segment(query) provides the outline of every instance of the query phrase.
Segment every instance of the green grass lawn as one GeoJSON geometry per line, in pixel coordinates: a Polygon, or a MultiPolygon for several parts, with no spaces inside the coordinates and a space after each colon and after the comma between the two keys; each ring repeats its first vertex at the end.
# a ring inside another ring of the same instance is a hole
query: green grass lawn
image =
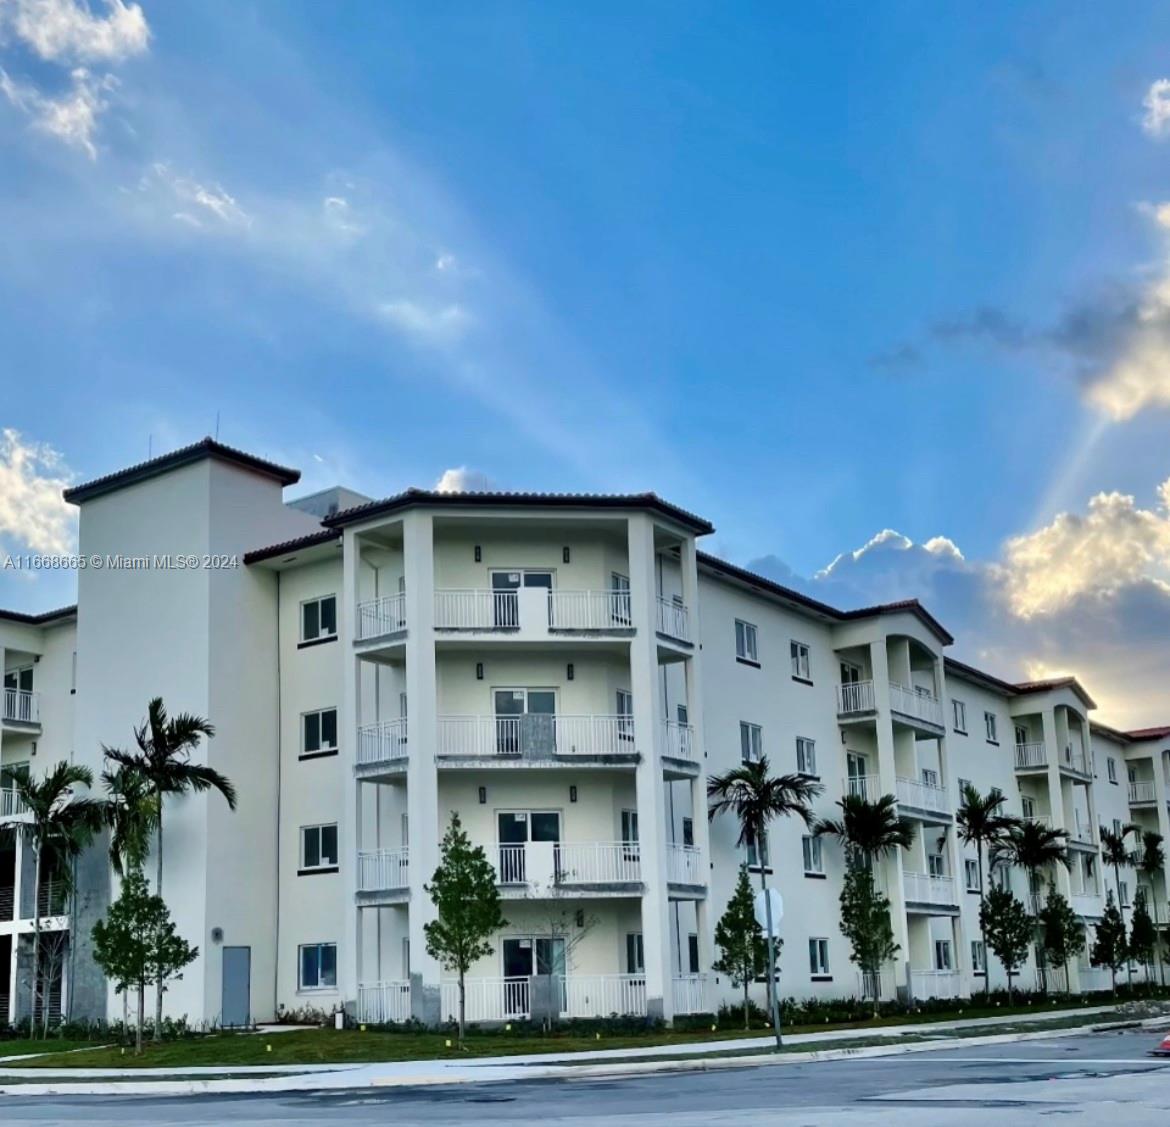
{"type": "MultiPolygon", "coordinates": [[[[592,1035],[569,1031],[545,1034],[469,1033],[466,1050],[459,1050],[446,1034],[319,1029],[269,1034],[220,1033],[148,1046],[140,1058],[116,1045],[81,1053],[64,1053],[56,1050],[75,1047],[75,1042],[20,1042],[21,1048],[46,1054],[25,1061],[27,1067],[64,1068],[130,1067],[166,1068],[203,1066],[367,1063],[371,1062],[478,1057],[659,1046],[676,1046],[749,1036],[764,1039],[771,1037],[767,1029],[742,1030],[729,1027],[713,1032],[709,1029],[592,1035]]],[[[1021,1007],[965,1008],[963,1012],[913,1016],[912,1023],[929,1023],[956,1018],[965,1020],[988,1016],[1019,1015],[1023,1021],[1050,1007],[1026,1006],[1021,1007]]],[[[785,1033],[821,1032],[827,1029],[854,1029],[863,1035],[865,1030],[908,1024],[905,1016],[861,1023],[786,1027],[785,1033]]],[[[1050,1009],[1070,1013],[1066,1025],[1079,1022],[1078,1006],[1050,1009]]]]}
{"type": "Polygon", "coordinates": [[[96,1046],[101,1042],[60,1039],[55,1038],[48,1040],[37,1040],[31,1041],[27,1039],[0,1040],[0,1058],[33,1054],[43,1054],[47,1052],[62,1053],[75,1049],[96,1050],[96,1046]]]}

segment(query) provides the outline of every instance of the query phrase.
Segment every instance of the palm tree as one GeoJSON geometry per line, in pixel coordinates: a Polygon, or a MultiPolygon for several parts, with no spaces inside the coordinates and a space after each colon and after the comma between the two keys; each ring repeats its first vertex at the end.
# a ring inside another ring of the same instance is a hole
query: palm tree
{"type": "Polygon", "coordinates": [[[141,869],[149,852],[151,834],[157,829],[158,809],[151,783],[140,771],[120,764],[116,769],[103,771],[102,782],[107,794],[106,821],[110,832],[109,853],[112,866],[120,878],[129,869],[141,869]]]}
{"type": "MultiPolygon", "coordinates": [[[[1016,820],[1004,812],[1006,797],[999,788],[993,787],[985,797],[969,781],[963,787],[961,804],[956,814],[956,823],[960,840],[964,845],[975,845],[977,852],[980,896],[985,896],[984,871],[984,847],[991,851],[1003,840],[1016,820]]],[[[981,942],[986,953],[986,933],[980,913],[981,942]]],[[[985,995],[990,996],[990,975],[985,972],[985,995]]]]}
{"type": "Polygon", "coordinates": [[[775,955],[770,900],[767,883],[768,827],[774,819],[796,815],[811,828],[816,822],[809,804],[823,791],[822,785],[799,774],[769,776],[767,757],[761,756],[758,761],[745,762],[721,775],[708,778],[709,819],[726,812],[734,814],[739,824],[737,845],[744,846],[754,843],[760,864],[760,880],[767,911],[768,997],[777,1043],[781,1043],[778,999],[775,980],[775,955]]]}
{"type": "MultiPolygon", "coordinates": [[[[132,752],[111,748],[103,748],[107,759],[116,765],[137,773],[147,782],[154,799],[157,864],[156,895],[163,896],[163,796],[219,790],[233,811],[236,806],[236,790],[228,778],[209,766],[192,762],[191,756],[203,737],[214,737],[214,727],[208,720],[186,713],[169,717],[161,697],[149,701],[147,720],[133,732],[138,751],[132,752]]],[[[153,1039],[161,1041],[162,1007],[162,982],[157,984],[155,1021],[153,1039]]]]}
{"type": "Polygon", "coordinates": [[[1157,940],[1157,949],[1161,983],[1165,987],[1165,964],[1163,956],[1161,931],[1159,925],[1157,893],[1158,882],[1163,879],[1165,870],[1165,861],[1162,835],[1154,831],[1144,830],[1141,836],[1142,844],[1137,863],[1139,869],[1150,881],[1150,897],[1157,940]]]}
{"type": "MultiPolygon", "coordinates": [[[[1139,827],[1132,825],[1125,825],[1117,833],[1104,826],[1099,827],[1102,857],[1105,863],[1113,868],[1114,872],[1118,909],[1124,922],[1124,904],[1120,887],[1120,867],[1134,863],[1134,858],[1126,847],[1126,838],[1130,832],[1140,832],[1139,827]]],[[[1132,989],[1132,964],[1128,958],[1126,964],[1128,986],[1132,989]]]]}
{"type": "Polygon", "coordinates": [[[868,867],[877,859],[900,848],[907,849],[913,844],[915,833],[913,822],[897,813],[896,797],[886,794],[873,801],[850,793],[835,803],[842,811],[841,819],[822,819],[816,823],[814,831],[817,836],[830,835],[840,838],[846,849],[847,858],[851,864],[863,862],[868,867]]]}
{"type": "MultiPolygon", "coordinates": [[[[1014,821],[1007,829],[1006,835],[994,852],[997,860],[1004,860],[1023,869],[1028,877],[1030,915],[1038,921],[1040,906],[1039,900],[1040,874],[1057,863],[1068,867],[1067,831],[1049,827],[1035,821],[1014,821]]],[[[1045,971],[1043,945],[1038,943],[1036,949],[1042,989],[1047,990],[1045,971]]]]}
{"type": "MultiPolygon", "coordinates": [[[[34,903],[33,976],[34,1010],[38,979],[40,974],[41,924],[40,890],[46,862],[52,863],[65,892],[72,890],[69,863],[82,852],[102,826],[104,819],[104,803],[98,799],[74,796],[74,788],[92,786],[93,776],[87,767],[60,761],[39,780],[31,776],[18,777],[15,784],[16,794],[30,816],[27,820],[15,823],[14,827],[31,849],[34,857],[34,903]]],[[[42,999],[45,1029],[48,1024],[48,996],[42,999]]],[[[35,1013],[30,1023],[30,1038],[36,1037],[35,1013]]]]}

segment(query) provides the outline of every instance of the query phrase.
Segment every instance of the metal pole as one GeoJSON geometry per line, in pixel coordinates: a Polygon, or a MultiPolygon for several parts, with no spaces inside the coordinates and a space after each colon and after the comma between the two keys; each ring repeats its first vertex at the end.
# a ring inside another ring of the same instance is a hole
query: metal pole
{"type": "Polygon", "coordinates": [[[762,884],[765,902],[766,929],[767,933],[766,937],[768,960],[768,983],[776,1045],[778,1049],[783,1045],[780,1022],[780,1008],[775,970],[774,922],[772,916],[772,905],[765,871],[767,867],[767,845],[766,828],[761,827],[760,838],[760,857],[762,884]]]}

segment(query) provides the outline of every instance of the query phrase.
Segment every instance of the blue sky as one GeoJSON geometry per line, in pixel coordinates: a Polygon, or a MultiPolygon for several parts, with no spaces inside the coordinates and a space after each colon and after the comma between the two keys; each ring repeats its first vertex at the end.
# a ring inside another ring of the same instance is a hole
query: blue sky
{"type": "MultiPolygon", "coordinates": [[[[0,426],[12,430],[0,457],[0,547],[23,551],[31,521],[52,541],[72,534],[43,484],[98,474],[209,433],[305,470],[306,489],[339,482],[379,495],[467,466],[500,488],[655,490],[717,523],[710,549],[846,603],[918,594],[965,639],[962,655],[1011,676],[1070,669],[1090,679],[1116,719],[1157,722],[1147,689],[1170,674],[1170,655],[1157,634],[1170,620],[1170,459],[1170,209],[1170,89],[1170,9],[1153,4],[926,5],[202,3],[0,0],[0,326],[5,344],[0,426]]],[[[24,580],[0,572],[0,604],[35,610],[69,597],[69,579],[24,580]]]]}

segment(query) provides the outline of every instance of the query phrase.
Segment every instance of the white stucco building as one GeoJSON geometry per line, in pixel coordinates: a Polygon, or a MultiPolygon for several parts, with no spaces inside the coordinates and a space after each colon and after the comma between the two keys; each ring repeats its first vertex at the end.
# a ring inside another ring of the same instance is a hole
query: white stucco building
{"type": "MultiPolygon", "coordinates": [[[[953,822],[962,780],[1006,792],[1011,812],[1068,829],[1073,865],[1057,879],[1089,924],[1101,915],[1107,883],[1094,827],[1135,822],[1170,837],[1167,783],[1170,728],[1124,733],[1090,721],[1093,701],[1073,679],[1014,685],[945,657],[951,635],[915,601],[843,612],[701,553],[709,523],[654,496],[406,493],[376,502],[342,489],[285,502],[297,473],[208,440],[67,492],[80,511],[78,605],[40,615],[0,612],[4,688],[0,742],[0,823],[25,817],[12,798],[11,778],[66,758],[101,769],[101,745],[128,745],[151,697],[212,719],[218,734],[199,753],[237,785],[235,813],[215,794],[169,801],[164,818],[164,891],[181,931],[201,956],[166,996],[166,1012],[224,1024],[344,1006],[364,1020],[441,1019],[455,1012],[454,984],[425,951],[429,880],[452,811],[496,866],[508,924],[470,978],[469,1018],[494,1021],[550,1010],[569,1017],[641,1012],[664,1017],[712,1009],[735,994],[713,965],[712,933],[745,856],[730,818],[706,819],[705,778],[762,753],[778,772],[806,772],[825,786],[816,811],[828,817],[843,793],[892,794],[919,829],[913,848],[881,867],[900,951],[877,985],[885,996],[962,996],[983,987],[974,855],[958,842],[953,822]]],[[[837,924],[841,847],[792,821],[774,827],[767,862],[787,905],[779,987],[785,995],[855,995],[864,988],[837,924]]],[[[71,932],[62,1003],[75,1016],[120,1015],[121,1005],[91,965],[87,933],[117,890],[99,847],[85,860],[72,910],[52,916],[51,892],[41,898],[46,927],[71,932]]],[[[0,824],[0,1018],[27,1013],[33,895],[26,851],[0,824]]],[[[1100,987],[1100,972],[1072,967],[1072,990],[1100,987]]],[[[1138,876],[1122,874],[1130,904],[1138,876]]]]}

